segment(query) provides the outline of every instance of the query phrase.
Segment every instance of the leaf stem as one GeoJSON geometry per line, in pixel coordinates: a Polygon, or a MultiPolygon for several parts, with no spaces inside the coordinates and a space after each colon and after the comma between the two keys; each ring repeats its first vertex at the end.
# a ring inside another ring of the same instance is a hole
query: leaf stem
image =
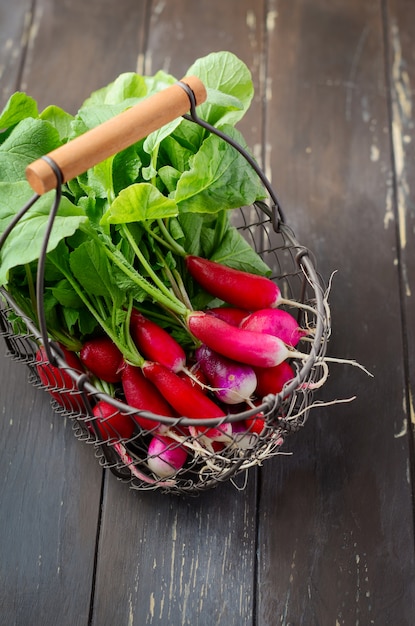
{"type": "Polygon", "coordinates": [[[138,259],[148,274],[152,279],[157,287],[164,295],[167,298],[174,304],[179,303],[180,307],[179,314],[182,310],[184,314],[183,304],[166,286],[153,269],[146,259],[137,245],[130,231],[124,223],[121,227],[122,232],[128,241],[131,247],[134,251],[138,259]]]}
{"type": "Polygon", "coordinates": [[[180,256],[185,257],[187,253],[185,249],[173,238],[163,220],[158,218],[157,223],[163,235],[164,239],[158,236],[151,231],[151,235],[155,238],[162,243],[166,245],[168,243],[171,250],[176,253],[180,256]]]}

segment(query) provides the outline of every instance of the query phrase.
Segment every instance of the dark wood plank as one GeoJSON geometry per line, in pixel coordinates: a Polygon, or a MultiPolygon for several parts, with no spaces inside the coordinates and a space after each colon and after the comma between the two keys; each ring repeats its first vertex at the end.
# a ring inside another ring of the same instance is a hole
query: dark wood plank
{"type": "Polygon", "coordinates": [[[259,516],[260,530],[258,592],[259,624],[269,624],[274,615],[284,624],[412,623],[415,596],[412,497],[408,469],[412,463],[402,400],[405,394],[395,231],[388,227],[391,172],[388,102],[385,79],[382,13],[378,2],[299,2],[278,6],[278,17],[269,33],[269,77],[272,96],[267,108],[267,135],[275,140],[271,161],[274,184],[280,192],[287,217],[299,237],[317,256],[319,269],[327,276],[337,269],[331,296],[333,336],[328,348],[331,355],[357,359],[376,375],[373,380],[352,367],[333,365],[328,384],[317,398],[327,400],[358,395],[354,404],[313,410],[304,431],[285,446],[294,456],[264,464],[259,516]]]}
{"type": "Polygon", "coordinates": [[[415,391],[414,385],[415,359],[413,348],[415,341],[413,320],[415,316],[415,306],[413,300],[415,273],[415,256],[413,252],[415,243],[415,192],[413,182],[415,174],[414,131],[415,49],[414,45],[415,25],[415,8],[414,3],[396,0],[388,2],[385,16],[387,21],[386,29],[388,60],[388,76],[390,87],[392,127],[392,144],[395,176],[391,181],[390,191],[391,199],[391,209],[389,216],[388,227],[397,229],[398,248],[397,257],[401,279],[401,296],[403,304],[403,330],[407,348],[407,367],[408,393],[404,399],[406,412],[413,429],[415,425],[414,395],[415,391]]]}
{"type": "Polygon", "coordinates": [[[57,623],[87,624],[94,571],[94,555],[100,499],[101,472],[90,449],[75,440],[70,423],[52,411],[47,394],[30,386],[27,381],[27,366],[4,357],[5,347],[1,339],[0,377],[2,382],[0,406],[0,435],[2,443],[2,452],[0,460],[0,515],[2,532],[0,538],[0,585],[2,590],[0,598],[1,621],[6,624],[43,624],[52,626],[57,623]]]}
{"type": "Polygon", "coordinates": [[[13,5],[3,1],[0,6],[0,108],[1,110],[12,93],[17,90],[23,61],[27,46],[31,20],[31,6],[32,4],[30,0],[17,0],[13,5]]]}
{"type": "MultiPolygon", "coordinates": [[[[181,498],[151,493],[131,493],[110,476],[106,486],[98,560],[93,623],[99,625],[103,623],[192,624],[238,625],[251,623],[254,612],[255,543],[256,529],[256,474],[252,471],[245,491],[239,493],[230,482],[195,498],[181,498]],[[114,528],[123,530],[114,534],[114,528]]],[[[258,86],[261,51],[263,15],[261,3],[239,2],[237,12],[234,4],[215,1],[203,6],[195,14],[194,3],[182,0],[175,3],[153,3],[143,68],[147,74],[162,69],[180,77],[195,59],[216,50],[227,49],[238,55],[257,73],[255,79],[258,86]]],[[[259,95],[243,131],[251,145],[260,142],[261,114],[259,95]]]]}
{"type": "Polygon", "coordinates": [[[83,101],[90,93],[113,80],[122,72],[135,71],[141,57],[146,19],[146,2],[137,3],[133,0],[123,0],[117,7],[109,0],[96,1],[85,3],[78,0],[74,2],[55,0],[51,2],[41,0],[36,2],[29,42],[29,51],[23,73],[22,88],[30,93],[39,103],[40,108],[53,104],[60,106],[71,113],[75,113],[83,101]]]}

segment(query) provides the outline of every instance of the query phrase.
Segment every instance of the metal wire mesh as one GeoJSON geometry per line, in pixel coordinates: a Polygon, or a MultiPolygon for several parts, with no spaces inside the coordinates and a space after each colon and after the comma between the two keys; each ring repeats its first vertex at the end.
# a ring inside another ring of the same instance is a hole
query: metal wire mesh
{"type": "Polygon", "coordinates": [[[321,376],[321,368],[330,331],[330,323],[323,282],[317,273],[313,259],[307,250],[299,244],[289,227],[275,216],[275,212],[262,202],[233,212],[233,220],[246,239],[270,267],[284,297],[307,304],[307,309],[298,309],[299,324],[310,331],[312,340],[302,344],[302,351],[310,355],[304,361],[292,361],[295,377],[285,385],[281,392],[259,399],[255,408],[228,415],[221,420],[190,420],[185,416],[170,418],[139,411],[125,404],[121,391],[114,399],[93,386],[86,375],[70,368],[59,350],[54,352],[57,368],[51,366],[46,360],[36,360],[36,355],[43,338],[33,321],[28,319],[4,288],[0,293],[0,333],[6,342],[8,355],[13,359],[26,364],[29,369],[28,382],[49,392],[54,410],[71,420],[75,437],[94,447],[96,456],[102,466],[109,469],[121,480],[129,482],[131,488],[141,490],[157,489],[171,493],[192,493],[211,488],[238,475],[278,454],[285,438],[298,430],[306,422],[313,395],[313,388],[321,376]],[[187,453],[187,459],[183,467],[171,476],[159,477],[152,472],[148,444],[160,421],[173,435],[172,447],[180,445],[187,453]],[[130,417],[134,424],[134,434],[125,440],[104,418],[97,429],[97,418],[92,415],[92,408],[100,398],[114,406],[114,413],[120,411],[130,417]],[[236,427],[223,443],[207,446],[203,437],[204,428],[230,424],[244,424],[244,431],[238,433],[236,427]],[[261,433],[246,428],[249,420],[259,413],[266,423],[261,433]],[[144,416],[154,421],[154,428],[142,428],[140,420],[144,416]]]}

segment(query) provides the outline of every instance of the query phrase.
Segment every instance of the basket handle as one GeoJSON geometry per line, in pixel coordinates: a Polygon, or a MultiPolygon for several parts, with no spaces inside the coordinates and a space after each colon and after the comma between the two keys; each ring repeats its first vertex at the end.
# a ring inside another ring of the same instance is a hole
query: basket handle
{"type": "Polygon", "coordinates": [[[79,175],[98,163],[128,147],[169,122],[185,114],[190,109],[189,96],[186,90],[186,86],[190,88],[198,105],[204,102],[207,96],[206,89],[198,77],[190,76],[143,100],[134,106],[54,150],[44,157],[40,158],[26,167],[26,177],[33,190],[40,195],[55,188],[59,182],[66,182],[79,175]],[[59,181],[55,169],[56,165],[62,174],[62,180],[59,181]]]}

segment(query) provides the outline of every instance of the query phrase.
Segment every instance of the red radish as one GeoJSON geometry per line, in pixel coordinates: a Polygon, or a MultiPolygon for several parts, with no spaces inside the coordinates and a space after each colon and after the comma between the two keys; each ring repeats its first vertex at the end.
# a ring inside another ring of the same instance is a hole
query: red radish
{"type": "Polygon", "coordinates": [[[80,352],[80,360],[91,373],[104,381],[110,383],[115,383],[121,381],[121,369],[123,362],[123,356],[121,352],[111,339],[106,336],[102,336],[91,339],[85,342],[80,352]]]}
{"type": "Polygon", "coordinates": [[[266,426],[266,422],[264,418],[259,415],[255,416],[255,417],[245,420],[246,429],[250,432],[260,435],[264,432],[266,426]]]}
{"type": "Polygon", "coordinates": [[[225,321],[234,326],[239,326],[244,319],[249,315],[249,311],[243,309],[232,307],[215,307],[208,309],[207,308],[205,312],[225,321]]]}
{"type": "Polygon", "coordinates": [[[255,373],[252,367],[246,364],[238,363],[219,354],[212,350],[205,344],[196,349],[195,355],[199,363],[202,370],[207,377],[213,389],[215,396],[221,401],[227,404],[238,404],[249,399],[255,391],[257,385],[257,381],[255,373]]]}
{"type": "Polygon", "coordinates": [[[115,407],[109,403],[103,400],[100,400],[93,409],[93,414],[96,418],[96,422],[100,435],[104,441],[125,439],[129,439],[133,434],[135,426],[133,421],[129,415],[123,414],[115,407]]]}
{"type": "Polygon", "coordinates": [[[298,323],[294,317],[286,311],[279,309],[268,308],[256,311],[250,314],[241,322],[240,327],[246,330],[270,334],[279,338],[288,345],[295,347],[302,338],[307,335],[307,331],[299,327],[298,323]]]}
{"type": "Polygon", "coordinates": [[[291,357],[305,357],[301,353],[290,351],[281,339],[270,335],[246,330],[232,326],[224,321],[202,312],[196,312],[188,314],[187,324],[190,331],[194,336],[213,350],[233,360],[259,367],[270,367],[278,364],[291,357]]]}
{"type": "MultiPolygon", "coordinates": [[[[35,358],[36,362],[36,368],[41,382],[46,388],[48,392],[61,406],[69,411],[78,413],[85,412],[85,407],[80,395],[73,393],[77,391],[77,387],[75,382],[64,368],[58,367],[49,363],[46,351],[43,346],[37,350],[35,358]]],[[[69,367],[81,374],[85,373],[81,362],[75,353],[66,349],[63,345],[58,344],[69,367]]]]}
{"type": "Polygon", "coordinates": [[[183,467],[187,459],[187,452],[179,443],[167,436],[154,436],[151,440],[148,447],[148,455],[147,462],[148,466],[153,473],[160,477],[170,477],[183,467]]]}
{"type": "Polygon", "coordinates": [[[139,351],[146,359],[163,364],[174,372],[182,371],[185,366],[186,362],[186,355],[183,349],[177,341],[163,328],[154,322],[146,318],[136,310],[132,310],[130,329],[131,335],[139,351]]]}
{"type": "Polygon", "coordinates": [[[294,370],[288,362],[285,361],[273,367],[265,368],[254,368],[255,374],[256,372],[257,381],[256,396],[263,397],[269,394],[276,394],[280,392],[286,383],[294,378],[295,374],[294,370]]]}
{"type": "Polygon", "coordinates": [[[190,383],[193,387],[197,387],[199,389],[204,393],[208,392],[207,386],[209,385],[208,379],[198,364],[196,364],[197,367],[193,366],[188,370],[183,371],[176,373],[180,378],[190,383]]]}
{"type": "Polygon", "coordinates": [[[232,268],[219,263],[189,254],[186,258],[186,266],[193,279],[210,294],[236,307],[252,311],[259,309],[278,306],[281,300],[281,293],[279,287],[271,280],[263,276],[257,275],[232,268]]]}
{"type": "MultiPolygon", "coordinates": [[[[141,369],[133,366],[129,364],[125,364],[122,373],[122,377],[121,381],[126,401],[131,407],[151,412],[158,415],[162,415],[170,417],[174,415],[172,408],[152,383],[146,379],[141,369]]],[[[153,430],[161,427],[160,422],[138,415],[134,415],[134,420],[143,428],[147,430],[153,430]]]]}
{"type": "MultiPolygon", "coordinates": [[[[154,384],[169,403],[181,416],[196,419],[216,418],[225,417],[225,414],[220,407],[201,391],[161,364],[147,361],[143,364],[142,368],[145,376],[154,384]]],[[[227,435],[230,431],[229,424],[223,424],[223,425],[210,429],[203,427],[197,427],[197,430],[201,432],[206,436],[212,439],[220,439],[227,435]]]]}

